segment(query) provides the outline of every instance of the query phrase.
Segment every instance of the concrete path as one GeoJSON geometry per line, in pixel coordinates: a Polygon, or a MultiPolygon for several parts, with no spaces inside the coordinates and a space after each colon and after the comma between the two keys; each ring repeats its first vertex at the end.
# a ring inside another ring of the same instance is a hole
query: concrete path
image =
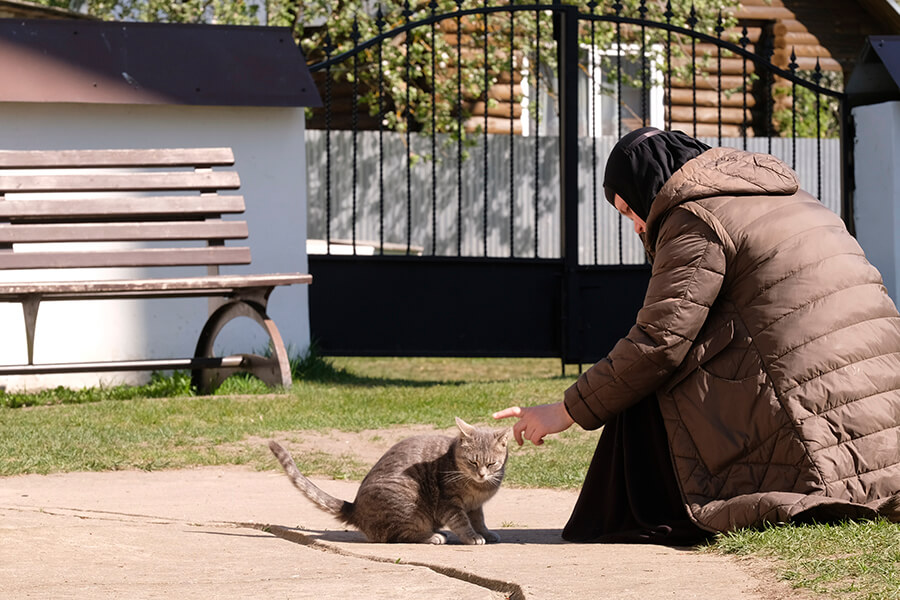
{"type": "MultiPolygon", "coordinates": [[[[610,598],[752,600],[787,598],[792,592],[766,571],[736,559],[649,545],[578,545],[563,543],[559,535],[577,496],[574,491],[503,489],[485,508],[487,524],[502,536],[502,543],[488,546],[371,544],[356,532],[347,530],[300,495],[281,472],[257,472],[240,468],[206,468],[182,471],[85,473],[0,478],[0,596],[4,598],[100,599],[196,598],[201,599],[313,599],[348,598],[462,600],[610,598]]],[[[318,485],[340,498],[353,499],[357,483],[319,480],[318,485]]]]}

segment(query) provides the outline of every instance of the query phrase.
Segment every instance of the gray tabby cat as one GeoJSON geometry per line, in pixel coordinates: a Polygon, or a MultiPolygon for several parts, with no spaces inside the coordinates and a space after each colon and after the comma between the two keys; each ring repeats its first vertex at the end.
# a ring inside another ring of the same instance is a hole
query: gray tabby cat
{"type": "Polygon", "coordinates": [[[300,473],[289,453],[275,441],[270,441],[269,446],[294,485],[322,509],[363,532],[371,542],[444,544],[447,537],[437,529],[448,527],[464,544],[482,544],[500,541],[499,536],[485,527],[482,505],[499,490],[505,471],[509,430],[496,430],[474,427],[456,417],[459,434],[455,437],[436,435],[420,435],[400,441],[386,452],[363,479],[353,502],[344,501],[327,494],[300,473]]]}

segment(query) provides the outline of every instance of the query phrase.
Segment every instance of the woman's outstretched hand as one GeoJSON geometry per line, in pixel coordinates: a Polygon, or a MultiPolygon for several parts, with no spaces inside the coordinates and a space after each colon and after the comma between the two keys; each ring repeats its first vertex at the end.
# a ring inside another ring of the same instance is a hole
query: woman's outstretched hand
{"type": "Polygon", "coordinates": [[[522,445],[524,440],[529,440],[536,445],[541,445],[545,436],[549,434],[559,433],[569,428],[574,422],[562,402],[528,407],[510,407],[492,414],[495,419],[501,419],[514,417],[519,419],[513,427],[513,434],[518,444],[522,445]]]}

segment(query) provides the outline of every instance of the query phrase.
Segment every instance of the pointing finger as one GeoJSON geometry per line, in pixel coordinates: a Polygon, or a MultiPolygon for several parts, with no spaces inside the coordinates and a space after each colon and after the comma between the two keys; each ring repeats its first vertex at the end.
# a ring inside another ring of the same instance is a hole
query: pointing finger
{"type": "Polygon", "coordinates": [[[492,418],[498,419],[502,419],[512,417],[520,417],[522,414],[522,409],[517,406],[513,407],[510,407],[494,413],[492,418]]]}

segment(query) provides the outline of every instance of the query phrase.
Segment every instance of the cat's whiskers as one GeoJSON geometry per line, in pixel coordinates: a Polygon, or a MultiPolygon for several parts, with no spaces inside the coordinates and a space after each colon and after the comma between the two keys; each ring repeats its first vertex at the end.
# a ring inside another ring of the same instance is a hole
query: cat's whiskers
{"type": "Polygon", "coordinates": [[[464,481],[471,478],[466,472],[459,470],[452,471],[443,471],[443,474],[447,476],[447,482],[451,483],[455,483],[459,481],[464,481]]]}
{"type": "Polygon", "coordinates": [[[502,481],[503,476],[501,472],[495,472],[486,477],[486,481],[491,483],[495,483],[499,485],[502,481]]]}

